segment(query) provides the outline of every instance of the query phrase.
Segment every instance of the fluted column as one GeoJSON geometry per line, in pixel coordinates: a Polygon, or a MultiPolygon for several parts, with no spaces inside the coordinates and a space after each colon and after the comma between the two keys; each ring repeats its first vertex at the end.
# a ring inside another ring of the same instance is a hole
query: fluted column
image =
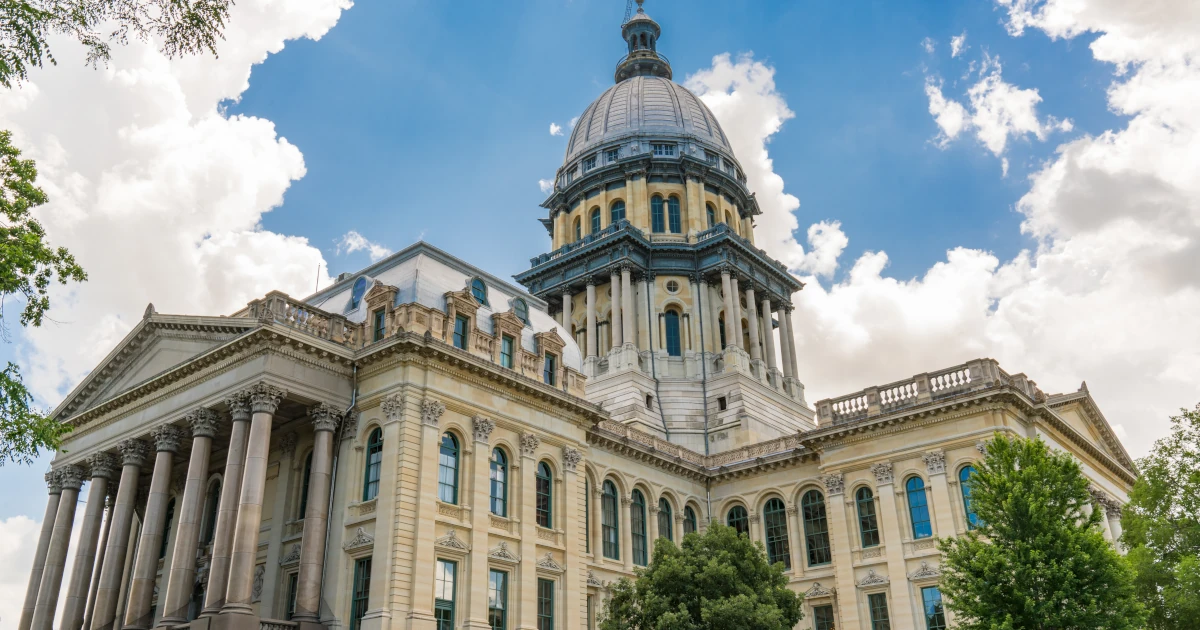
{"type": "Polygon", "coordinates": [[[634,298],[631,281],[631,268],[627,265],[621,267],[621,283],[622,287],[621,296],[622,298],[621,302],[623,314],[622,318],[624,343],[632,344],[636,343],[636,316],[634,310],[634,298]]]}
{"type": "Polygon", "coordinates": [[[32,621],[46,558],[52,535],[61,495],[62,487],[57,472],[47,472],[44,477],[48,487],[48,500],[36,549],[21,615],[18,626],[18,630],[28,630],[32,621]]]}
{"type": "Polygon", "coordinates": [[[253,581],[265,488],[270,438],[273,415],[286,394],[284,390],[265,383],[258,383],[247,391],[252,415],[248,436],[242,484],[240,490],[238,513],[234,530],[228,584],[226,590],[226,602],[221,614],[252,614],[253,581]]]}
{"type": "Polygon", "coordinates": [[[78,496],[83,480],[83,469],[74,465],[67,465],[59,469],[58,474],[62,487],[60,500],[49,544],[31,625],[31,630],[51,630],[57,606],[68,550],[78,496]]]}
{"type": "Polygon", "coordinates": [[[734,338],[734,345],[744,350],[743,341],[741,302],[741,295],[738,278],[735,273],[731,278],[733,318],[734,338]]]}
{"type": "Polygon", "coordinates": [[[157,626],[169,626],[187,622],[187,609],[194,588],[196,556],[199,540],[205,487],[212,447],[212,439],[218,427],[218,415],[210,409],[201,408],[188,413],[184,419],[191,427],[193,439],[183,494],[179,509],[179,516],[164,601],[160,609],[163,613],[157,626]]]}
{"type": "Polygon", "coordinates": [[[786,341],[789,351],[789,360],[792,378],[798,378],[798,357],[796,347],[794,325],[792,318],[793,307],[790,303],[786,303],[783,309],[785,319],[787,323],[787,337],[786,341]]]}
{"type": "Polygon", "coordinates": [[[594,279],[589,278],[587,282],[586,295],[586,355],[588,358],[597,356],[597,327],[596,300],[596,285],[594,279]]]}
{"type": "Polygon", "coordinates": [[[116,458],[106,453],[99,453],[88,458],[87,462],[90,469],[91,479],[88,497],[76,550],[76,555],[59,628],[77,630],[83,626],[84,618],[94,565],[96,558],[96,546],[99,538],[109,481],[115,475],[116,465],[116,458]]]}
{"type": "Polygon", "coordinates": [[[769,370],[777,370],[777,363],[775,349],[774,333],[772,328],[771,305],[769,298],[764,297],[760,310],[762,319],[762,336],[764,340],[764,350],[766,354],[765,358],[769,370]]]}
{"type": "Polygon", "coordinates": [[[184,435],[180,429],[172,425],[164,425],[157,428],[152,434],[157,451],[136,558],[130,584],[129,598],[125,613],[125,628],[148,628],[153,625],[151,616],[154,586],[165,521],[174,456],[184,435]]]}
{"type": "Polygon", "coordinates": [[[794,378],[794,373],[792,368],[793,364],[791,353],[791,345],[787,342],[790,336],[789,323],[785,307],[781,306],[777,313],[777,317],[779,321],[779,339],[783,365],[782,367],[785,378],[794,378]]]}
{"type": "Polygon", "coordinates": [[[610,274],[610,286],[611,290],[610,309],[610,324],[612,340],[612,349],[620,348],[624,342],[622,313],[623,297],[620,274],[617,270],[613,270],[610,274]]]}
{"type": "Polygon", "coordinates": [[[294,620],[315,623],[319,622],[321,585],[324,563],[324,546],[331,488],[334,433],[342,417],[340,412],[321,402],[308,411],[314,427],[314,444],[312,464],[308,485],[308,499],[305,512],[294,620]]]}
{"type": "Polygon", "coordinates": [[[122,457],[122,469],[115,500],[109,516],[110,522],[106,548],[104,552],[104,561],[100,566],[100,574],[90,626],[94,630],[108,630],[117,624],[116,614],[122,581],[125,573],[134,508],[137,500],[140,472],[149,454],[149,444],[139,439],[129,439],[119,443],[118,448],[122,457]]]}
{"type": "Polygon", "coordinates": [[[730,271],[727,269],[721,269],[721,286],[723,294],[724,314],[724,329],[726,346],[738,346],[737,339],[735,335],[736,330],[733,325],[734,315],[734,294],[731,283],[730,271]]]}
{"type": "Polygon", "coordinates": [[[759,319],[757,313],[757,307],[754,289],[752,285],[745,290],[745,295],[747,303],[747,317],[749,329],[750,353],[752,360],[758,361],[762,359],[762,352],[760,347],[759,324],[759,319]]]}
{"type": "Polygon", "coordinates": [[[233,536],[237,516],[244,465],[246,445],[250,422],[250,409],[249,402],[244,393],[238,393],[226,399],[225,403],[230,408],[231,420],[231,432],[220,493],[216,526],[214,531],[212,558],[210,562],[208,582],[201,616],[217,615],[224,606],[232,552],[233,536]]]}

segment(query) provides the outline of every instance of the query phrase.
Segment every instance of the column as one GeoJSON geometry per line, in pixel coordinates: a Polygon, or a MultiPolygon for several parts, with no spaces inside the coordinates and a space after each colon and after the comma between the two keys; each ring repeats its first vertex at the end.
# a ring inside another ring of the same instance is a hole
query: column
{"type": "Polygon", "coordinates": [[[745,296],[747,304],[747,317],[749,328],[750,353],[752,360],[759,361],[763,358],[760,346],[759,331],[759,319],[757,313],[757,307],[753,285],[751,285],[745,291],[745,296]]]}
{"type": "Polygon", "coordinates": [[[161,548],[174,457],[184,433],[174,425],[163,425],[153,431],[152,436],[155,442],[156,455],[140,538],[130,584],[128,601],[125,613],[125,627],[148,628],[153,626],[152,605],[159,554],[161,548]]]}
{"type": "Polygon", "coordinates": [[[642,285],[646,292],[645,294],[648,298],[650,312],[646,317],[649,339],[648,337],[649,348],[654,351],[664,348],[662,335],[659,331],[658,319],[659,320],[656,302],[656,285],[654,272],[648,271],[644,275],[642,285]]]}
{"type": "Polygon", "coordinates": [[[741,301],[741,294],[737,275],[731,276],[732,299],[734,340],[734,345],[744,350],[743,343],[741,301]]]}
{"type": "Polygon", "coordinates": [[[588,507],[590,511],[588,518],[588,524],[591,530],[588,534],[590,538],[590,547],[594,564],[600,564],[600,559],[604,557],[602,530],[602,504],[603,498],[602,485],[591,486],[591,495],[588,507]]]}
{"type": "MultiPolygon", "coordinates": [[[[788,527],[790,557],[792,565],[792,574],[797,577],[803,577],[804,557],[804,540],[802,525],[798,507],[793,503],[786,508],[788,527]]],[[[832,499],[828,499],[828,506],[831,510],[834,506],[832,499]]]]}
{"type": "Polygon", "coordinates": [[[898,627],[906,627],[914,615],[908,587],[907,568],[904,556],[904,541],[896,500],[897,493],[893,483],[893,465],[889,463],[876,463],[871,468],[877,479],[877,496],[879,500],[879,524],[883,534],[890,585],[890,617],[895,620],[898,627]]]}
{"type": "Polygon", "coordinates": [[[87,629],[91,627],[97,595],[97,590],[99,585],[101,568],[104,562],[107,546],[108,537],[112,522],[112,516],[115,503],[115,483],[109,483],[105,504],[105,510],[108,516],[104,519],[97,547],[97,554],[92,575],[91,585],[89,589],[83,622],[80,628],[87,629]]]}
{"type": "Polygon", "coordinates": [[[662,534],[659,532],[658,521],[659,508],[656,501],[647,496],[647,560],[651,559],[658,539],[662,534]]]}
{"type": "Polygon", "coordinates": [[[612,346],[615,350],[623,345],[624,333],[622,316],[623,302],[623,297],[620,273],[614,269],[610,274],[610,286],[611,290],[610,309],[610,322],[612,342],[612,346]]]}
{"type": "Polygon", "coordinates": [[[624,571],[631,573],[633,569],[632,532],[632,499],[631,495],[622,495],[620,500],[621,504],[621,508],[619,516],[620,524],[618,531],[619,542],[621,551],[621,559],[624,564],[624,571]]]}
{"type": "Polygon", "coordinates": [[[623,313],[622,321],[623,327],[623,339],[625,343],[635,344],[636,317],[634,310],[633,301],[634,297],[631,282],[631,276],[632,270],[630,266],[625,265],[621,267],[621,283],[622,287],[621,296],[621,306],[623,313]]]}
{"type": "MultiPolygon", "coordinates": [[[[408,627],[415,629],[433,628],[434,582],[434,570],[436,559],[435,541],[438,536],[445,534],[444,530],[436,532],[433,518],[419,518],[417,522],[415,541],[416,569],[420,572],[415,576],[412,588],[413,600],[408,627]]],[[[420,490],[418,497],[420,514],[432,515],[438,512],[438,467],[441,432],[438,422],[445,409],[444,402],[425,398],[421,403],[421,427],[420,464],[418,469],[420,490]]]]}
{"type": "Polygon", "coordinates": [[[72,572],[63,611],[63,617],[59,627],[70,630],[77,630],[83,626],[85,612],[96,556],[96,551],[107,494],[109,480],[115,475],[116,458],[106,453],[99,453],[88,458],[87,462],[91,472],[91,481],[72,572]]]}
{"type": "Polygon", "coordinates": [[[18,625],[18,630],[28,630],[32,620],[47,554],[60,501],[62,487],[56,472],[47,472],[44,478],[48,487],[48,500],[36,549],[21,616],[18,625]]]}
{"type": "Polygon", "coordinates": [[[122,457],[122,469],[115,500],[109,516],[111,522],[103,562],[100,566],[100,575],[92,615],[90,628],[97,630],[113,628],[117,622],[116,613],[126,567],[128,562],[127,557],[130,545],[133,512],[137,498],[140,473],[150,450],[147,443],[138,439],[130,439],[121,442],[118,447],[122,457]]]}
{"type": "Polygon", "coordinates": [[[314,447],[308,485],[308,498],[305,511],[294,620],[301,622],[319,623],[321,585],[324,565],[324,551],[331,486],[334,432],[341,419],[341,413],[322,403],[311,408],[309,413],[314,429],[314,447]]]}
{"type": "MultiPolygon", "coordinates": [[[[396,497],[400,487],[398,482],[400,462],[402,455],[402,422],[405,418],[406,408],[405,398],[393,393],[382,400],[380,407],[384,418],[382,427],[383,447],[375,514],[380,515],[392,515],[396,513],[396,497]]],[[[387,551],[374,555],[367,610],[361,628],[390,628],[393,593],[399,593],[392,583],[393,563],[397,560],[391,551],[394,547],[395,530],[392,526],[375,529],[375,549],[387,551]]],[[[330,565],[327,569],[333,574],[336,570],[336,558],[327,558],[330,565]]],[[[347,430],[343,429],[343,440],[345,442],[347,430]]],[[[432,580],[431,574],[421,578],[432,580]]],[[[336,530],[338,526],[336,522],[332,526],[336,530]]],[[[407,537],[411,532],[402,533],[407,537]]]]}
{"type": "Polygon", "coordinates": [[[572,315],[573,297],[568,287],[563,293],[562,298],[562,324],[567,336],[573,341],[575,341],[574,332],[572,322],[572,315]]]}
{"type": "Polygon", "coordinates": [[[724,297],[723,301],[724,305],[724,333],[727,346],[736,346],[737,344],[735,333],[736,329],[733,326],[734,314],[734,294],[731,283],[730,272],[728,268],[722,268],[721,273],[721,287],[724,297]]]}
{"type": "Polygon", "coordinates": [[[1125,554],[1125,549],[1121,541],[1123,531],[1121,522],[1122,508],[1116,500],[1110,499],[1104,506],[1106,518],[1108,521],[1114,545],[1120,553],[1125,554]]]}
{"type": "Polygon", "coordinates": [[[253,572],[255,568],[259,533],[265,489],[269,447],[273,415],[286,394],[284,390],[265,383],[259,383],[248,389],[248,397],[251,409],[251,422],[247,440],[245,464],[240,491],[238,512],[234,529],[228,583],[226,590],[226,602],[221,614],[252,615],[253,572]]]}
{"type": "Polygon", "coordinates": [[[185,623],[187,619],[188,607],[194,587],[196,556],[199,540],[205,489],[212,448],[212,439],[216,432],[219,418],[213,410],[202,408],[188,413],[184,419],[191,427],[193,438],[183,495],[179,507],[179,516],[164,602],[160,609],[162,613],[158,626],[170,626],[185,623]]]}
{"type": "Polygon", "coordinates": [[[579,495],[585,488],[578,471],[583,454],[578,450],[565,445],[562,449],[563,472],[562,497],[560,504],[564,507],[563,514],[555,524],[557,529],[561,531],[566,545],[566,551],[564,555],[564,574],[558,591],[565,600],[563,622],[559,627],[565,630],[580,630],[579,615],[586,592],[586,583],[584,579],[586,563],[583,557],[585,547],[580,542],[578,536],[584,525],[579,512],[582,502],[579,495]]]}
{"type": "Polygon", "coordinates": [[[707,300],[701,293],[703,285],[702,280],[698,274],[690,274],[689,279],[689,290],[692,302],[689,314],[689,322],[690,348],[699,354],[705,350],[701,341],[701,325],[707,318],[702,316],[702,311],[707,300]]]}
{"type": "Polygon", "coordinates": [[[722,310],[723,304],[719,291],[719,286],[715,283],[707,284],[708,295],[707,296],[711,315],[708,319],[708,328],[712,353],[721,353],[721,328],[720,315],[722,310]]]}
{"type": "MultiPolygon", "coordinates": [[[[510,627],[525,629],[537,628],[536,604],[537,580],[536,468],[540,439],[532,433],[523,433],[520,438],[520,470],[511,478],[520,480],[520,524],[521,540],[519,549],[520,561],[519,570],[510,574],[509,603],[510,627]],[[519,597],[513,597],[514,593],[519,593],[519,597]]],[[[558,494],[552,494],[553,505],[551,514],[557,519],[563,518],[563,511],[556,509],[558,494]]],[[[483,588],[487,587],[486,568],[482,576],[483,588]]],[[[562,529],[562,522],[551,522],[556,529],[562,529]]]]}
{"type": "Polygon", "coordinates": [[[777,363],[775,349],[774,333],[772,325],[772,319],[771,315],[772,311],[769,297],[764,297],[762,301],[761,313],[763,322],[762,334],[764,341],[767,365],[770,370],[777,370],[777,363]]]}
{"type": "Polygon", "coordinates": [[[954,525],[954,502],[948,486],[945,468],[945,452],[939,450],[925,453],[923,457],[929,478],[929,491],[932,495],[929,503],[933,518],[937,528],[936,533],[939,538],[946,538],[953,537],[956,533],[954,525]]]}
{"type": "Polygon", "coordinates": [[[83,480],[83,471],[79,466],[69,465],[60,468],[57,474],[62,487],[60,498],[48,549],[31,624],[31,630],[51,630],[55,616],[68,550],[78,496],[83,480]]]}
{"type": "MultiPolygon", "coordinates": [[[[300,477],[300,471],[296,471],[295,453],[298,442],[298,435],[293,431],[288,431],[277,442],[281,455],[277,465],[278,469],[272,501],[272,514],[279,514],[282,522],[287,523],[287,501],[290,495],[292,477],[300,477]]],[[[259,616],[276,619],[285,616],[281,609],[275,592],[279,585],[280,565],[276,562],[266,562],[265,567],[263,585],[260,595],[259,616]]],[[[271,558],[280,558],[285,527],[272,526],[268,535],[266,557],[271,558]]]]}
{"type": "Polygon", "coordinates": [[[639,322],[637,330],[637,342],[639,349],[652,350],[652,323],[648,317],[644,317],[642,312],[646,307],[646,299],[648,288],[647,275],[643,273],[637,281],[637,288],[631,312],[631,316],[636,322],[639,318],[643,323],[639,322]]]}
{"type": "Polygon", "coordinates": [[[791,347],[788,341],[790,334],[788,323],[789,318],[785,316],[786,311],[785,306],[781,306],[777,313],[777,317],[779,321],[779,340],[783,364],[782,368],[784,373],[785,378],[794,378],[794,373],[792,369],[791,347]]]}
{"type": "Polygon", "coordinates": [[[789,360],[792,378],[798,378],[798,360],[795,342],[794,328],[792,318],[793,307],[790,302],[784,305],[784,315],[787,325],[787,341],[789,360]]]}
{"type": "Polygon", "coordinates": [[[597,320],[596,307],[595,303],[596,297],[596,282],[594,278],[589,278],[587,282],[586,297],[586,357],[590,358],[597,356],[597,332],[596,328],[597,320]]]}
{"type": "Polygon", "coordinates": [[[249,401],[242,392],[225,399],[225,404],[229,407],[231,416],[231,432],[219,499],[217,520],[213,538],[213,550],[204,605],[201,616],[210,616],[219,613],[224,604],[229,575],[234,530],[236,522],[250,417],[249,401]]]}

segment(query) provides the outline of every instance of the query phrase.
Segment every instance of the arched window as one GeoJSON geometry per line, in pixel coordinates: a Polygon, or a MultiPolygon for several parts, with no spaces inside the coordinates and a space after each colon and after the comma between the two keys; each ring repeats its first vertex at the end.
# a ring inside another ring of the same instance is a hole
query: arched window
{"type": "Polygon", "coordinates": [[[725,220],[724,222],[732,227],[734,226],[732,215],[727,211],[725,213],[725,220]]]}
{"type": "Polygon", "coordinates": [[[550,529],[553,525],[552,514],[552,488],[553,480],[550,466],[545,462],[539,462],[536,471],[536,519],[539,526],[550,529]]]}
{"type": "Polygon", "coordinates": [[[765,532],[765,540],[769,563],[773,564],[781,561],[787,569],[791,569],[789,544],[788,540],[786,511],[783,501],[777,498],[771,498],[764,507],[763,520],[765,532]]]}
{"type": "Polygon", "coordinates": [[[744,534],[748,535],[749,531],[749,525],[748,514],[746,510],[743,506],[738,505],[730,509],[727,514],[727,525],[735,529],[740,534],[744,534]]]}
{"type": "Polygon", "coordinates": [[[914,539],[932,537],[932,530],[925,487],[922,478],[915,476],[909,479],[905,485],[913,532],[914,539]]]}
{"type": "Polygon", "coordinates": [[[301,492],[299,504],[299,509],[297,518],[301,519],[305,518],[306,514],[308,496],[309,484],[311,474],[312,456],[311,451],[307,456],[305,461],[301,483],[301,492]]]}
{"type": "Polygon", "coordinates": [[[508,464],[506,455],[502,449],[494,447],[489,464],[490,488],[490,509],[493,514],[502,517],[507,517],[508,464]]]}
{"type": "Polygon", "coordinates": [[[669,232],[677,234],[682,233],[680,205],[678,197],[672,196],[668,198],[668,222],[669,232]]]}
{"type": "Polygon", "coordinates": [[[529,324],[529,311],[527,303],[522,298],[518,298],[513,301],[513,312],[520,320],[526,324],[529,324]]]}
{"type": "Polygon", "coordinates": [[[860,528],[861,542],[863,548],[879,545],[880,539],[873,495],[872,491],[866,487],[862,487],[857,491],[855,496],[860,528]]]}
{"type": "Polygon", "coordinates": [[[606,480],[602,486],[602,512],[601,516],[602,522],[602,544],[604,557],[615,560],[620,560],[619,539],[619,526],[617,514],[617,491],[612,481],[606,480]]]}
{"type": "Polygon", "coordinates": [[[685,535],[697,532],[698,528],[698,524],[695,512],[690,506],[685,506],[683,529],[685,535]]]}
{"type": "Polygon", "coordinates": [[[595,234],[601,231],[601,216],[599,208],[593,208],[590,214],[590,233],[595,234]]]}
{"type": "Polygon", "coordinates": [[[373,499],[378,495],[381,467],[383,442],[381,428],[375,428],[369,435],[366,451],[366,464],[364,474],[363,502],[373,499]]]}
{"type": "Polygon", "coordinates": [[[579,241],[582,237],[582,225],[580,217],[576,217],[573,223],[574,241],[579,241]]]}
{"type": "Polygon", "coordinates": [[[610,223],[614,224],[625,219],[626,217],[626,211],[625,202],[621,200],[617,200],[612,204],[610,212],[610,223]]]}
{"type": "Polygon", "coordinates": [[[644,496],[640,491],[635,489],[632,493],[631,518],[631,529],[633,562],[639,566],[647,566],[647,539],[646,506],[644,496]]]}
{"type": "Polygon", "coordinates": [[[707,225],[709,228],[714,227],[716,223],[714,207],[710,204],[706,204],[707,221],[707,225]]]}
{"type": "Polygon", "coordinates": [[[460,450],[458,441],[452,433],[445,432],[441,441],[439,457],[438,497],[443,503],[458,504],[458,474],[460,450]]]}
{"type": "Polygon", "coordinates": [[[720,345],[720,347],[723,351],[727,344],[725,328],[725,318],[723,313],[719,317],[718,322],[718,326],[720,345]]]}
{"type": "Polygon", "coordinates": [[[163,559],[168,549],[171,529],[176,504],[176,500],[173,496],[169,501],[167,505],[162,534],[160,551],[159,555],[159,559],[163,559]]]}
{"type": "Polygon", "coordinates": [[[674,310],[667,310],[664,314],[664,320],[666,347],[669,356],[681,356],[680,321],[679,313],[674,310]]]}
{"type": "Polygon", "coordinates": [[[801,507],[809,567],[831,563],[831,555],[828,532],[825,502],[821,493],[815,490],[810,490],[802,498],[801,507]]]}
{"type": "Polygon", "coordinates": [[[664,211],[664,205],[662,197],[656,195],[651,198],[651,206],[652,232],[657,233],[665,232],[666,229],[664,211]]]}
{"type": "Polygon", "coordinates": [[[214,539],[216,522],[219,511],[220,487],[220,481],[213,481],[210,487],[207,498],[206,521],[204,533],[202,540],[205,544],[212,543],[214,539]]]}
{"type": "Polygon", "coordinates": [[[358,308],[361,302],[362,297],[365,295],[367,287],[367,278],[360,276],[355,282],[352,288],[350,311],[358,308]]]}
{"type": "Polygon", "coordinates": [[[659,505],[658,522],[659,536],[673,541],[673,513],[670,502],[664,498],[660,498],[659,505]]]}
{"type": "Polygon", "coordinates": [[[971,479],[975,472],[974,467],[969,465],[963,467],[959,473],[960,488],[962,494],[968,529],[974,529],[980,525],[981,521],[972,506],[971,499],[971,479]]]}
{"type": "Polygon", "coordinates": [[[471,291],[473,296],[478,303],[482,305],[488,305],[487,296],[487,288],[485,283],[479,278],[474,278],[471,282],[471,291]]]}

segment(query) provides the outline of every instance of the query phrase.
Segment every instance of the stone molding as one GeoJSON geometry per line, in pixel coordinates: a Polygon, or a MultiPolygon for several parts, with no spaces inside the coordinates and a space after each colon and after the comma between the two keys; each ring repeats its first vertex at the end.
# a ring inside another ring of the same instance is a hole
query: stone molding
{"type": "Polygon", "coordinates": [[[118,466],[116,457],[107,453],[97,453],[87,458],[87,465],[90,471],[90,474],[93,479],[97,478],[114,479],[117,475],[117,470],[118,466]]]}
{"type": "Polygon", "coordinates": [[[281,558],[279,565],[282,567],[298,564],[300,560],[301,552],[301,543],[293,543],[290,548],[289,552],[281,558]]]}
{"type": "Polygon", "coordinates": [[[925,453],[921,456],[926,465],[928,474],[933,475],[945,473],[945,466],[946,464],[944,451],[938,450],[925,453]]]}
{"type": "Polygon", "coordinates": [[[815,582],[804,594],[805,600],[819,598],[832,597],[836,589],[830,589],[824,588],[819,582],[815,582]]]}
{"type": "Polygon", "coordinates": [[[469,545],[457,536],[456,530],[452,528],[447,530],[445,535],[435,540],[435,545],[463,551],[470,551],[469,545]]]}
{"type": "Polygon", "coordinates": [[[287,391],[264,382],[260,382],[246,390],[252,413],[263,413],[274,414],[277,410],[283,399],[287,395],[287,391]]]}
{"type": "Polygon", "coordinates": [[[493,420],[479,416],[472,417],[473,435],[475,441],[485,445],[489,443],[490,436],[495,428],[495,423],[493,420]]]}
{"type": "Polygon", "coordinates": [[[877,484],[881,486],[893,483],[893,464],[889,462],[882,462],[871,465],[870,469],[877,481],[877,484]]]}
{"type": "Polygon", "coordinates": [[[889,583],[889,578],[885,575],[879,575],[874,569],[870,569],[867,576],[856,583],[859,588],[885,585],[889,583]]]}
{"type": "Polygon", "coordinates": [[[121,453],[123,466],[133,465],[139,467],[144,466],[148,457],[150,450],[149,445],[143,440],[134,438],[125,440],[118,444],[118,449],[121,453]]]}
{"type": "Polygon", "coordinates": [[[570,447],[564,446],[562,455],[564,467],[567,472],[575,472],[579,463],[582,461],[582,454],[580,450],[570,447]]]}
{"type": "Polygon", "coordinates": [[[199,408],[189,412],[184,416],[184,420],[191,428],[193,438],[200,437],[206,437],[211,438],[215,436],[218,428],[220,419],[217,413],[211,409],[203,408],[199,408]]]}
{"type": "Polygon", "coordinates": [[[154,439],[156,451],[161,452],[169,452],[174,453],[178,452],[180,442],[184,437],[184,432],[176,426],[170,424],[159,426],[151,432],[152,439],[154,439]]]}
{"type": "Polygon", "coordinates": [[[308,412],[312,422],[315,432],[334,432],[337,428],[342,418],[342,414],[323,402],[309,408],[308,412]]]}
{"type": "Polygon", "coordinates": [[[507,541],[501,541],[498,546],[490,550],[488,554],[489,559],[515,564],[520,562],[520,557],[511,550],[507,541]]]}
{"type": "Polygon", "coordinates": [[[563,573],[566,569],[555,561],[552,552],[548,552],[538,561],[537,566],[540,569],[546,570],[558,573],[563,573]]]}
{"type": "Polygon", "coordinates": [[[921,561],[919,568],[908,574],[909,581],[932,580],[939,579],[942,574],[939,566],[930,566],[927,561],[921,561]]]}
{"type": "Polygon", "coordinates": [[[440,401],[432,399],[424,399],[421,404],[421,415],[422,423],[432,426],[438,426],[439,419],[444,413],[446,409],[445,404],[440,401]]]}

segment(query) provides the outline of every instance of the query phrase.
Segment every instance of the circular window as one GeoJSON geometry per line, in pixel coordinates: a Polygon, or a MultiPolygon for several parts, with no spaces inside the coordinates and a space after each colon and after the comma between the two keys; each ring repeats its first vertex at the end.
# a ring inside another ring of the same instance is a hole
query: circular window
{"type": "Polygon", "coordinates": [[[480,305],[488,305],[487,298],[487,288],[484,282],[478,278],[474,278],[471,283],[471,293],[480,305]]]}
{"type": "Polygon", "coordinates": [[[680,289],[680,286],[678,282],[674,280],[668,280],[665,285],[666,291],[673,294],[678,293],[680,289]]]}

